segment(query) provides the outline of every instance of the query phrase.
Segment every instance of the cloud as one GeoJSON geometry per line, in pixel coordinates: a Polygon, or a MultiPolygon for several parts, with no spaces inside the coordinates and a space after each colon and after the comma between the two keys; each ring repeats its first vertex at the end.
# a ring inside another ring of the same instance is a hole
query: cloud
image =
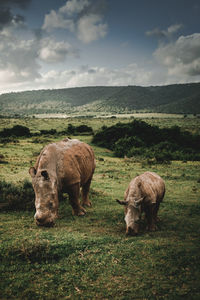
{"type": "Polygon", "coordinates": [[[36,36],[32,31],[27,28],[23,28],[23,30],[19,30],[19,28],[14,26],[8,26],[3,29],[0,33],[0,74],[1,72],[0,85],[5,83],[5,78],[9,83],[19,83],[24,81],[24,83],[40,78],[40,71],[42,63],[53,64],[57,63],[64,62],[68,57],[75,58],[79,57],[79,51],[74,47],[70,44],[64,41],[57,41],[50,37],[43,38],[41,34],[39,40],[36,36]]]}
{"type": "Polygon", "coordinates": [[[0,30],[2,30],[4,26],[7,26],[12,22],[13,16],[8,8],[1,8],[0,6],[0,30]]]}
{"type": "Polygon", "coordinates": [[[169,75],[175,75],[180,77],[185,75],[192,76],[196,76],[200,75],[200,33],[196,33],[191,35],[185,36],[180,36],[175,42],[171,42],[165,45],[160,45],[154,53],[154,57],[155,56],[158,62],[167,67],[169,75]]]}
{"type": "Polygon", "coordinates": [[[49,32],[53,30],[54,29],[65,29],[71,31],[69,32],[73,32],[75,31],[76,23],[75,17],[87,6],[89,5],[89,1],[87,0],[68,0],[64,6],[60,7],[58,11],[53,10],[52,9],[50,13],[45,15],[44,22],[42,29],[47,31],[49,32]]]}
{"type": "Polygon", "coordinates": [[[52,10],[49,14],[45,15],[44,23],[42,27],[42,29],[47,31],[49,32],[53,30],[54,29],[65,29],[70,31],[73,32],[74,30],[75,24],[74,26],[74,21],[71,19],[66,18],[65,16],[59,13],[55,12],[55,10],[52,10]]]}
{"type": "Polygon", "coordinates": [[[24,23],[25,19],[23,15],[19,14],[13,14],[12,9],[13,7],[17,7],[21,9],[23,9],[27,8],[30,2],[30,0],[1,0],[0,3],[0,31],[3,30],[4,27],[11,26],[21,25],[24,23]]]}
{"type": "Polygon", "coordinates": [[[5,78],[9,79],[8,83],[15,82],[21,82],[33,79],[40,76],[39,71],[40,67],[36,60],[37,56],[37,49],[34,40],[21,40],[17,39],[14,35],[10,34],[5,35],[0,33],[0,70],[1,74],[5,73],[5,77],[1,76],[0,80],[4,82],[5,78]]]}
{"type": "Polygon", "coordinates": [[[159,39],[161,39],[165,38],[169,39],[183,27],[183,25],[181,24],[175,24],[170,26],[166,29],[168,30],[161,30],[158,28],[154,28],[153,30],[149,31],[146,32],[146,35],[150,37],[155,37],[159,39]]]}
{"type": "Polygon", "coordinates": [[[123,68],[117,69],[112,69],[104,67],[90,67],[86,65],[80,67],[76,69],[67,70],[61,72],[53,70],[50,71],[41,75],[41,78],[36,79],[37,84],[37,88],[47,88],[52,87],[52,83],[55,88],[71,87],[84,86],[106,86],[129,85],[149,85],[152,81],[154,74],[150,71],[138,66],[137,64],[132,64],[123,68]]]}
{"type": "Polygon", "coordinates": [[[89,6],[90,2],[87,0],[71,0],[67,1],[65,5],[59,9],[59,12],[65,14],[71,15],[79,13],[86,7],[89,6]]]}
{"type": "Polygon", "coordinates": [[[65,29],[75,34],[78,39],[85,43],[89,43],[104,37],[107,33],[107,24],[103,22],[103,18],[102,13],[104,5],[99,5],[99,2],[93,3],[88,0],[68,0],[65,5],[61,7],[58,11],[52,10],[49,14],[45,15],[44,22],[42,29],[49,32],[55,29],[65,29]]]}
{"type": "MultiPolygon", "coordinates": [[[[19,30],[13,27],[6,27],[0,34],[0,87],[1,85],[0,93],[3,91],[18,90],[22,86],[29,89],[35,85],[37,81],[42,79],[40,72],[41,70],[42,63],[53,64],[63,62],[69,57],[77,58],[79,54],[78,50],[65,41],[59,42],[50,37],[37,39],[34,34],[26,28],[19,35],[19,30]]],[[[58,78],[54,78],[54,84],[57,79],[58,78]]]]}
{"type": "MultiPolygon", "coordinates": [[[[94,66],[92,67],[85,65],[74,69],[70,69],[63,71],[53,70],[46,72],[41,72],[40,75],[32,79],[28,78],[24,81],[16,81],[16,72],[11,71],[14,69],[6,69],[1,73],[0,69],[0,85],[4,88],[0,89],[0,93],[4,92],[8,92],[14,90],[18,91],[23,90],[41,89],[58,88],[63,88],[87,86],[108,86],[131,85],[140,85],[145,86],[154,83],[155,74],[150,70],[145,69],[137,64],[131,64],[123,68],[119,68],[113,69],[105,67],[98,67],[94,66]],[[4,83],[1,79],[5,78],[4,83]]],[[[161,75],[159,72],[158,79],[161,75]]]]}
{"type": "Polygon", "coordinates": [[[27,33],[24,24],[25,24],[25,19],[23,15],[13,13],[12,8],[22,9],[26,9],[31,1],[27,0],[1,0],[0,3],[0,85],[4,86],[8,85],[15,86],[20,83],[25,83],[40,77],[39,71],[40,67],[37,61],[37,46],[33,38],[29,38],[28,40],[19,37],[21,33],[22,35],[27,33]],[[25,31],[21,32],[21,30],[25,30],[25,31]]]}
{"type": "Polygon", "coordinates": [[[21,15],[18,14],[14,15],[12,13],[10,9],[8,8],[0,7],[0,31],[4,29],[6,27],[10,26],[14,26],[23,25],[25,20],[25,18],[21,15]]]}
{"type": "Polygon", "coordinates": [[[66,57],[68,56],[77,57],[78,55],[78,50],[72,47],[69,43],[65,42],[57,42],[54,40],[49,38],[45,38],[41,40],[41,47],[39,50],[39,58],[43,61],[47,63],[56,63],[65,61],[66,57]]]}
{"type": "Polygon", "coordinates": [[[103,38],[107,33],[107,25],[101,23],[101,17],[97,15],[90,15],[88,16],[84,16],[79,20],[77,28],[78,28],[77,33],[78,38],[83,42],[85,43],[89,43],[92,41],[98,40],[99,38],[103,38]]]}

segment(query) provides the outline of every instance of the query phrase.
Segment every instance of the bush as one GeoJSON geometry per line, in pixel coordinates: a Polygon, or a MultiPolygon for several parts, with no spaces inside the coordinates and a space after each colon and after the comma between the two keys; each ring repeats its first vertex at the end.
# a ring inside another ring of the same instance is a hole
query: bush
{"type": "Polygon", "coordinates": [[[66,132],[67,133],[73,135],[85,134],[92,135],[93,133],[93,129],[90,127],[86,125],[75,126],[71,124],[69,124],[67,129],[66,132]]]}
{"type": "Polygon", "coordinates": [[[33,210],[34,208],[34,200],[35,196],[34,195],[34,191],[32,187],[32,184],[27,180],[23,180],[25,181],[21,184],[17,185],[18,184],[8,183],[4,181],[0,181],[0,209],[3,210],[33,210]]]}
{"type": "Polygon", "coordinates": [[[115,143],[114,150],[115,155],[119,157],[123,157],[129,153],[130,149],[132,149],[134,147],[144,147],[144,143],[140,138],[132,136],[133,137],[129,137],[121,138],[115,143]]]}
{"type": "Polygon", "coordinates": [[[126,157],[141,156],[148,159],[155,159],[156,162],[168,162],[171,160],[184,160],[182,161],[191,160],[200,160],[200,135],[193,135],[188,132],[182,132],[178,126],[174,126],[170,128],[166,128],[160,129],[156,126],[152,126],[142,121],[135,120],[132,122],[127,124],[118,123],[114,126],[102,128],[93,138],[93,143],[106,148],[113,150],[116,156],[121,157],[128,156],[126,157]]]}
{"type": "Polygon", "coordinates": [[[8,137],[13,136],[20,137],[24,136],[22,137],[28,137],[32,134],[30,134],[30,129],[25,126],[20,125],[16,125],[12,128],[4,128],[3,131],[0,132],[0,137],[8,137]]]}
{"type": "Polygon", "coordinates": [[[56,129],[52,129],[48,130],[40,130],[40,134],[43,135],[53,135],[57,134],[57,133],[56,129]]]}
{"type": "Polygon", "coordinates": [[[93,134],[93,129],[90,127],[86,125],[81,125],[76,127],[76,132],[80,133],[84,133],[93,134]]]}

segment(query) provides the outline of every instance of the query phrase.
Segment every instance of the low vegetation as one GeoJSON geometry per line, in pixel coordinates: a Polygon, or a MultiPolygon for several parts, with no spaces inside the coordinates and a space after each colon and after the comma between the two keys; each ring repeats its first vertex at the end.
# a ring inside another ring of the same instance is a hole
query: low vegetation
{"type": "Polygon", "coordinates": [[[5,128],[1,131],[0,132],[0,138],[2,142],[7,142],[14,141],[10,138],[22,137],[26,137],[45,136],[52,136],[65,135],[63,134],[70,135],[81,135],[79,134],[88,135],[93,135],[93,129],[87,125],[83,125],[75,126],[71,124],[69,124],[67,129],[61,130],[63,131],[58,131],[55,129],[41,129],[40,132],[35,133],[31,133],[30,129],[28,127],[20,125],[16,125],[11,128],[5,128]]]}
{"type": "Polygon", "coordinates": [[[0,181],[0,209],[5,210],[3,211],[18,210],[31,210],[31,212],[34,208],[34,192],[32,186],[32,184],[27,180],[23,180],[25,181],[21,184],[14,184],[10,182],[2,181],[0,181]]]}
{"type": "Polygon", "coordinates": [[[103,147],[113,150],[116,156],[121,157],[127,156],[128,157],[141,157],[149,159],[154,159],[158,162],[168,162],[172,160],[182,160],[184,161],[191,160],[195,161],[200,160],[200,135],[193,135],[188,132],[182,132],[178,126],[174,126],[170,128],[160,128],[157,126],[152,126],[142,121],[135,120],[129,123],[118,123],[110,127],[103,127],[93,138],[93,143],[103,147]]]}
{"type": "MultiPolygon", "coordinates": [[[[73,217],[67,195],[64,194],[59,207],[59,218],[53,228],[37,227],[34,221],[34,195],[28,172],[29,167],[34,164],[36,158],[43,146],[49,142],[59,140],[67,136],[64,132],[72,125],[76,128],[82,124],[92,128],[95,135],[104,125],[104,130],[119,123],[119,119],[78,119],[74,120],[2,119],[1,128],[11,128],[16,125],[22,125],[30,129],[31,136],[26,136],[12,138],[6,143],[1,143],[0,206],[0,299],[143,299],[188,299],[195,300],[200,298],[199,244],[200,226],[200,211],[199,194],[200,188],[199,161],[190,161],[174,160],[169,164],[151,162],[143,156],[123,157],[117,158],[112,150],[92,143],[93,135],[83,134],[74,137],[92,145],[96,156],[97,166],[92,183],[90,195],[93,206],[87,209],[86,217],[73,217]],[[124,192],[133,177],[148,170],[156,172],[166,181],[166,194],[159,212],[160,221],[156,232],[146,232],[146,221],[142,219],[140,234],[136,237],[126,237],[123,209],[114,199],[123,199],[124,192]],[[41,130],[57,130],[52,135],[41,130]]],[[[191,134],[198,132],[199,125],[192,120],[186,118],[186,120],[152,119],[147,120],[149,125],[161,128],[180,126],[181,135],[186,128],[191,134]]],[[[130,126],[130,119],[122,122],[130,126]]]]}
{"type": "Polygon", "coordinates": [[[29,128],[28,128],[25,126],[20,125],[16,125],[11,128],[4,128],[0,133],[0,137],[4,137],[5,138],[13,136],[16,137],[20,137],[24,136],[26,137],[30,136],[30,132],[29,128]]]}

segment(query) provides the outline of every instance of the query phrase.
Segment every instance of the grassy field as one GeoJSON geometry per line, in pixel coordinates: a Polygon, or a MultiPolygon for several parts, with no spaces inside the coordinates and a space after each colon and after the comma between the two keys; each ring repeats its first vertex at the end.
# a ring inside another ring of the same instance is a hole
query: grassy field
{"type": "MultiPolygon", "coordinates": [[[[0,299],[135,299],[200,299],[200,217],[200,163],[175,161],[168,165],[148,165],[146,161],[124,158],[120,159],[114,157],[111,151],[93,145],[97,162],[97,166],[92,183],[90,195],[93,204],[92,208],[88,208],[86,216],[82,217],[73,217],[67,198],[60,203],[59,212],[60,217],[53,228],[44,228],[36,226],[33,219],[34,211],[0,211],[0,299]],[[122,199],[128,184],[133,177],[148,170],[156,172],[165,179],[167,192],[159,212],[161,220],[158,225],[159,230],[155,232],[145,232],[145,221],[141,221],[141,229],[138,237],[125,237],[125,227],[123,209],[116,203],[115,198],[122,199]]],[[[26,179],[30,180],[28,170],[35,160],[42,147],[49,142],[57,140],[63,137],[42,136],[38,138],[18,138],[13,142],[1,144],[1,154],[3,158],[1,165],[0,180],[14,183],[18,185],[26,179]]],[[[103,125],[109,126],[120,121],[116,119],[1,119],[1,129],[11,127],[17,124],[24,125],[30,128],[32,132],[37,132],[42,129],[55,129],[60,132],[67,127],[69,123],[75,125],[86,124],[96,131],[103,125]]],[[[153,118],[143,120],[160,127],[177,125],[186,130],[198,133],[200,128],[200,120],[196,118],[153,118]]],[[[91,144],[91,136],[75,136],[81,140],[91,144]]],[[[121,122],[128,122],[130,119],[120,119],[121,122]]]]}

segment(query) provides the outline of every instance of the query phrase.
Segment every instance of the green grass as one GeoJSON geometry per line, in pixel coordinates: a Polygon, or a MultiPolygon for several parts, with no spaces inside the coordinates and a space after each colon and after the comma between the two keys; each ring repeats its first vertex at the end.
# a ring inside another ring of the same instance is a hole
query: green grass
{"type": "MultiPolygon", "coordinates": [[[[200,201],[199,197],[200,185],[200,162],[173,162],[169,165],[148,165],[147,162],[133,159],[123,159],[115,158],[111,151],[93,145],[97,161],[97,165],[92,184],[90,194],[93,206],[87,209],[87,214],[83,217],[73,217],[67,196],[60,204],[59,211],[60,216],[54,228],[44,228],[36,226],[33,219],[34,211],[0,211],[0,299],[139,299],[200,299],[200,259],[199,252],[200,220],[200,201]],[[121,206],[116,203],[115,198],[122,199],[124,192],[131,178],[147,170],[155,171],[162,176],[166,183],[166,195],[160,208],[159,215],[161,219],[158,225],[158,231],[149,233],[145,230],[146,224],[143,219],[139,236],[135,237],[126,237],[123,210],[121,206]]],[[[28,168],[35,161],[37,154],[46,142],[63,137],[41,137],[41,143],[32,143],[32,138],[20,139],[18,143],[9,143],[1,146],[1,152],[4,156],[5,163],[1,164],[1,180],[18,184],[25,179],[29,179],[28,168]]],[[[61,120],[45,121],[32,119],[28,124],[22,124],[33,130],[55,128],[60,130],[68,126],[61,120]]],[[[83,141],[91,143],[91,136],[78,136],[83,141]]],[[[76,120],[79,125],[82,121],[91,127],[94,121],[76,120]]],[[[101,127],[101,122],[97,119],[96,130],[101,127]]],[[[8,121],[3,120],[5,128],[9,126],[8,121]]],[[[110,125],[113,119],[104,123],[110,125]]],[[[190,128],[190,122],[183,124],[190,128]]],[[[167,121],[162,119],[162,124],[167,121]]]]}

